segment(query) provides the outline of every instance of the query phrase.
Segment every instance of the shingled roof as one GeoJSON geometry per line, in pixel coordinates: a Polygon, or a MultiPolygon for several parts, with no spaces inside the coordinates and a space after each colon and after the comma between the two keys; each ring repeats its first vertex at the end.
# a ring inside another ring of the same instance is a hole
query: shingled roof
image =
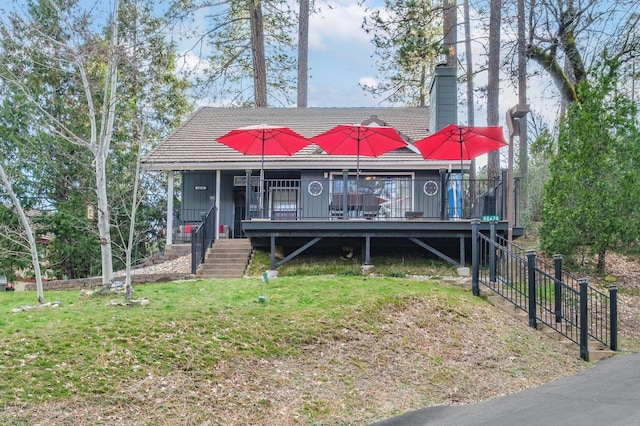
{"type": "MultiPolygon", "coordinates": [[[[147,170],[232,170],[256,168],[260,161],[260,156],[244,155],[214,140],[232,129],[251,125],[266,124],[288,127],[306,137],[312,137],[339,124],[359,124],[374,120],[382,124],[394,127],[409,144],[428,135],[429,112],[427,107],[413,108],[229,108],[203,107],[195,113],[146,157],[141,161],[147,170]]],[[[311,145],[292,156],[265,156],[265,169],[288,168],[325,169],[353,168],[353,157],[328,155],[315,145],[311,145]]],[[[405,170],[420,168],[443,168],[443,162],[426,162],[411,144],[408,148],[403,148],[375,158],[361,157],[361,168],[397,168],[405,170]]]]}

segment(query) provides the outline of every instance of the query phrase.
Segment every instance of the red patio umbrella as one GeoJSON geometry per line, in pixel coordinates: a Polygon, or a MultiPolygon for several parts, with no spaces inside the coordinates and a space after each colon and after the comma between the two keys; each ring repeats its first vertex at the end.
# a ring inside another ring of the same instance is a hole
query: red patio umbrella
{"type": "MultiPolygon", "coordinates": [[[[421,153],[425,159],[442,160],[460,160],[460,184],[462,183],[463,171],[463,161],[473,159],[481,155],[500,148],[507,145],[503,133],[502,126],[477,127],[450,124],[433,134],[415,142],[414,145],[421,153]]],[[[460,194],[461,208],[464,209],[464,192],[462,188],[458,188],[460,194]]]]}
{"type": "Polygon", "coordinates": [[[461,164],[461,174],[463,167],[462,160],[471,160],[481,155],[500,148],[507,145],[503,133],[502,126],[477,127],[450,124],[433,134],[414,142],[414,146],[419,150],[425,159],[440,160],[460,160],[461,164]]]}
{"type": "Polygon", "coordinates": [[[372,124],[370,125],[355,124],[353,125],[338,125],[333,128],[326,131],[311,138],[311,140],[321,148],[328,154],[333,155],[357,155],[356,168],[356,183],[359,177],[359,160],[360,156],[372,156],[376,157],[393,150],[403,147],[407,145],[394,128],[372,124]]]}
{"type": "Polygon", "coordinates": [[[259,208],[261,216],[263,215],[264,173],[264,155],[283,155],[290,156],[310,144],[310,140],[290,129],[285,127],[262,124],[236,128],[221,137],[216,138],[217,141],[234,149],[246,155],[261,155],[260,183],[259,194],[259,208]]]}

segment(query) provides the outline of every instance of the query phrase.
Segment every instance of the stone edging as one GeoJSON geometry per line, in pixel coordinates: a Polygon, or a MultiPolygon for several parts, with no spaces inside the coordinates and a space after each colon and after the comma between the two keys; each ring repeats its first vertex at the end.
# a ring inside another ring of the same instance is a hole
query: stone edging
{"type": "MultiPolygon", "coordinates": [[[[43,282],[43,290],[69,290],[92,289],[101,286],[102,282],[101,276],[100,277],[87,278],[67,280],[55,280],[43,282]]],[[[134,284],[154,283],[193,279],[196,275],[181,273],[158,273],[154,274],[132,274],[132,280],[134,284]]],[[[25,286],[25,291],[36,291],[36,283],[27,283],[25,286]]],[[[113,281],[124,281],[125,276],[116,276],[113,281]]]]}

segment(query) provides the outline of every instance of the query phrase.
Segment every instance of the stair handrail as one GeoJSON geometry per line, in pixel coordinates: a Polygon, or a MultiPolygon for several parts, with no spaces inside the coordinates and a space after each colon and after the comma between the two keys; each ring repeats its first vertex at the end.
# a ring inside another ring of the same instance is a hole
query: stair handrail
{"type": "Polygon", "coordinates": [[[595,341],[617,352],[617,286],[609,286],[609,295],[589,285],[587,278],[576,279],[562,270],[562,255],[553,255],[553,266],[538,257],[535,250],[525,250],[499,236],[496,231],[497,222],[492,222],[489,236],[480,232],[480,220],[472,220],[472,290],[474,295],[480,296],[480,284],[500,296],[506,301],[528,313],[530,327],[536,328],[539,321],[579,345],[581,358],[588,361],[589,355],[589,339],[595,341]]]}
{"type": "Polygon", "coordinates": [[[201,223],[196,227],[192,227],[191,232],[191,252],[192,256],[191,269],[191,274],[196,274],[198,266],[204,262],[207,249],[211,247],[215,238],[215,231],[217,224],[217,209],[215,200],[211,200],[213,201],[211,206],[207,212],[201,212],[201,223]]]}

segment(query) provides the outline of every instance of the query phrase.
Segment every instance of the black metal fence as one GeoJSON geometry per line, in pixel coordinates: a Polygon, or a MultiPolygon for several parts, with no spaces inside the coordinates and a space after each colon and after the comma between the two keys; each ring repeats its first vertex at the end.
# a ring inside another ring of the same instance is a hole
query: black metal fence
{"type": "Polygon", "coordinates": [[[554,255],[552,265],[537,257],[536,251],[526,251],[496,234],[496,223],[492,223],[490,234],[486,235],[479,232],[479,220],[472,220],[472,287],[474,295],[479,296],[481,284],[528,314],[529,325],[535,329],[539,323],[546,325],[579,345],[581,357],[587,361],[589,356],[589,342],[596,342],[615,351],[617,347],[617,288],[611,285],[607,294],[589,285],[587,278],[576,279],[562,270],[562,255],[554,255]]]}
{"type": "Polygon", "coordinates": [[[205,258],[207,249],[211,247],[215,238],[216,222],[216,208],[214,204],[209,210],[209,211],[202,215],[200,224],[196,226],[191,227],[190,231],[191,233],[191,248],[192,258],[191,273],[195,274],[199,265],[203,263],[205,258]]]}

